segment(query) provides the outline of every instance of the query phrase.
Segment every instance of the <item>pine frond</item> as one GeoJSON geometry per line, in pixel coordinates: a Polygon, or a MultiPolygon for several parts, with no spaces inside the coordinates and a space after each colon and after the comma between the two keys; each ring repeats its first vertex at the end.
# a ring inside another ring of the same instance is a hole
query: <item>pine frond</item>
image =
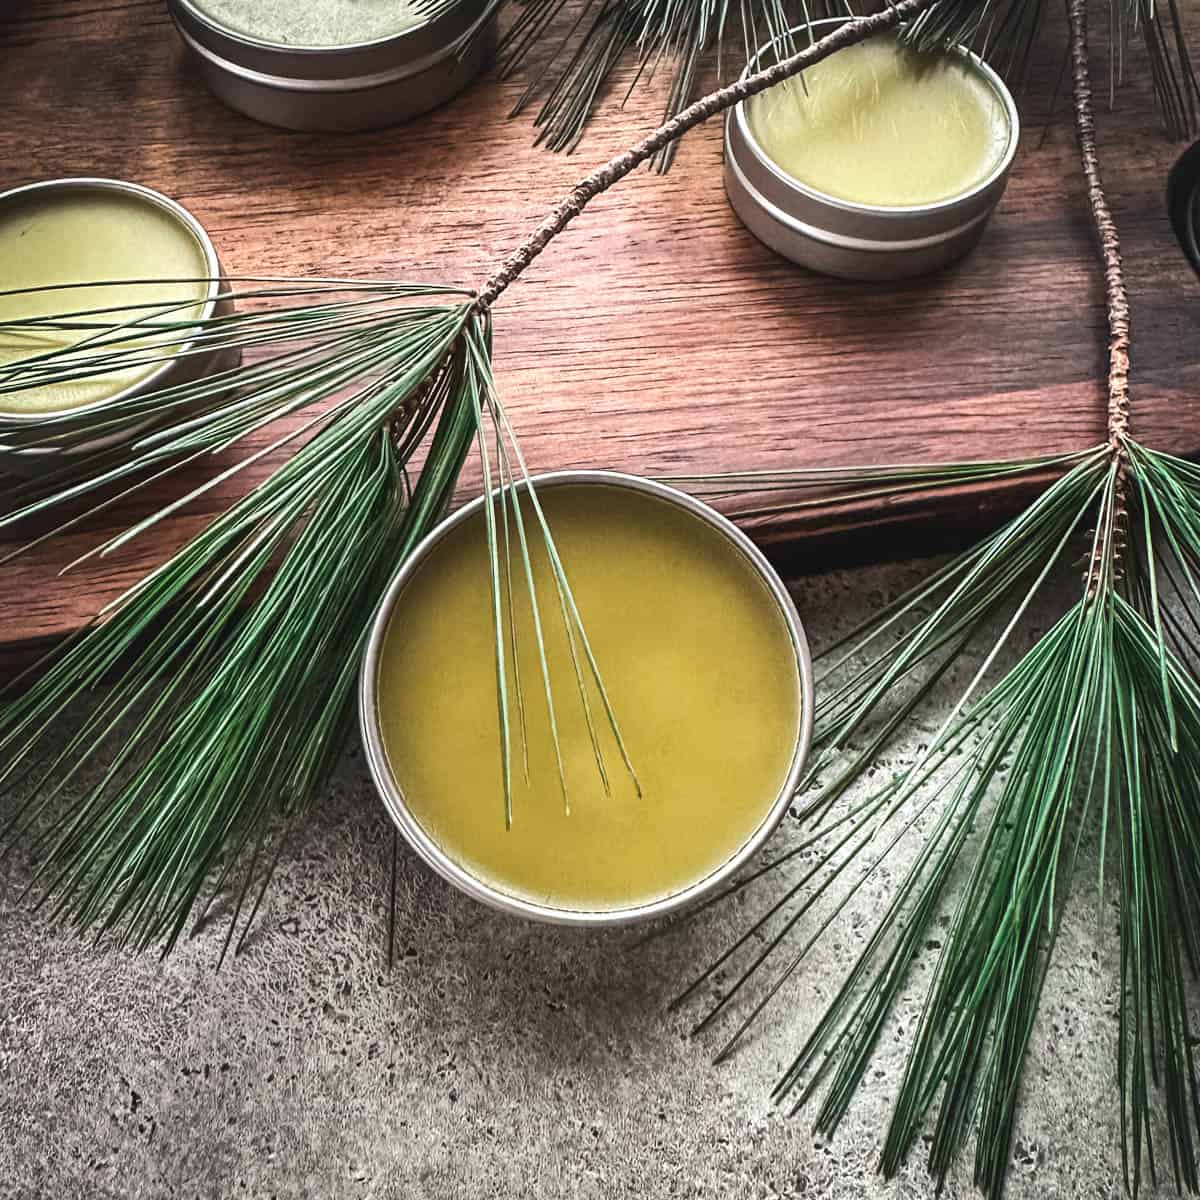
{"type": "Polygon", "coordinates": [[[551,726],[555,726],[553,690],[542,639],[542,620],[564,621],[601,780],[608,785],[588,695],[598,696],[627,771],[634,772],[531,479],[491,377],[491,318],[467,293],[397,284],[269,280],[237,292],[238,314],[179,321],[172,305],[147,305],[145,312],[79,309],[0,328],[33,352],[0,367],[0,393],[63,383],[213,350],[228,366],[215,374],[85,412],[38,417],[19,430],[20,449],[58,449],[63,468],[13,485],[0,529],[84,503],[13,554],[22,553],[171,473],[233,450],[233,462],[78,560],[107,555],[278,449],[294,453],[184,546],[0,695],[0,788],[27,794],[9,816],[4,841],[28,843],[38,864],[29,890],[61,921],[135,947],[172,949],[207,891],[205,910],[234,895],[224,950],[240,948],[260,906],[285,836],[315,796],[351,725],[362,650],[387,582],[448,506],[466,455],[478,445],[485,482],[506,812],[511,820],[511,703],[515,694],[523,747],[525,696],[516,668],[513,590],[528,587],[551,726]],[[102,694],[66,745],[51,744],[49,732],[64,708],[102,694]],[[555,575],[552,594],[540,598],[534,586],[529,541],[543,543],[555,575]],[[245,439],[290,416],[293,423],[259,450],[236,452],[245,439]],[[78,803],[65,800],[89,766],[101,781],[78,803]],[[118,447],[88,448],[100,434],[132,438],[118,447]],[[409,467],[421,447],[428,449],[410,487],[409,467]]]}
{"type": "Polygon", "coordinates": [[[742,520],[800,512],[805,509],[852,503],[914,493],[929,493],[979,482],[1001,482],[1056,473],[1088,458],[1092,452],[1084,451],[1065,454],[1012,460],[978,460],[939,464],[901,464],[876,467],[843,468],[839,467],[673,475],[660,477],[666,482],[716,502],[724,502],[732,514],[742,520]]]}
{"type": "MultiPolygon", "coordinates": [[[[312,418],[313,433],[294,455],[31,673],[8,690],[0,716],[0,783],[32,775],[28,801],[11,816],[7,837],[31,836],[39,865],[32,885],[59,919],[139,947],[173,945],[214,873],[218,892],[238,877],[230,934],[250,926],[284,833],[309,804],[349,728],[361,646],[382,589],[408,551],[441,514],[476,432],[469,362],[487,335],[467,303],[403,310],[360,341],[360,331],[332,334],[301,371],[283,365],[294,360],[288,323],[275,358],[236,373],[237,390],[205,413],[162,425],[179,397],[166,397],[157,430],[141,442],[131,464],[140,471],[231,444],[261,423],[358,382],[312,418]],[[47,730],[65,706],[108,684],[108,689],[67,745],[47,745],[47,730]],[[132,730],[87,797],[69,807],[60,802],[74,780],[128,724],[132,730]],[[436,420],[427,460],[410,495],[404,472],[414,450],[436,420]]],[[[90,474],[10,516],[10,521],[124,477],[125,466],[90,474]]],[[[113,549],[177,507],[180,500],[107,543],[113,549]]],[[[289,314],[310,332],[328,316],[307,310],[289,314]]],[[[257,339],[262,326],[251,316],[237,323],[238,338],[257,339]]]]}
{"type": "MultiPolygon", "coordinates": [[[[1116,91],[1124,74],[1136,60],[1131,47],[1140,42],[1153,88],[1166,135],[1173,140],[1185,137],[1196,128],[1200,89],[1195,74],[1178,0],[1109,0],[1109,25],[1113,39],[1110,51],[1110,102],[1115,102],[1116,91]]],[[[1022,84],[1033,48],[1045,16],[1045,0],[943,0],[913,20],[904,37],[919,49],[934,50],[954,43],[972,47],[1017,85],[1022,84]]]]}
{"type": "MultiPolygon", "coordinates": [[[[759,46],[786,35],[798,14],[826,16],[821,0],[816,0],[820,11],[792,0],[624,0],[588,0],[577,13],[565,0],[528,0],[518,8],[498,50],[500,73],[506,77],[527,64],[533,77],[514,108],[514,116],[537,104],[534,120],[538,141],[555,150],[572,151],[579,143],[589,119],[606,96],[615,70],[631,55],[636,63],[636,76],[631,88],[660,69],[670,71],[664,120],[676,115],[694,99],[707,51],[717,48],[721,74],[731,47],[738,49],[729,68],[735,75],[759,46]]],[[[656,170],[667,171],[674,157],[674,141],[652,159],[656,170]]],[[[503,8],[508,0],[493,0],[493,9],[503,8]]]]}
{"type": "Polygon", "coordinates": [[[1136,1191],[1145,1165],[1156,1176],[1150,1102],[1164,1105],[1176,1187],[1197,1190],[1200,1095],[1186,995],[1200,957],[1200,801],[1195,753],[1200,715],[1191,632],[1164,595],[1200,600],[1200,469],[1130,444],[1127,463],[1103,446],[1072,468],[1014,521],[819,656],[826,682],[817,713],[816,743],[823,751],[797,798],[810,828],[801,844],[733,886],[738,892],[817,848],[817,859],[682,995],[685,1002],[737,962],[743,964],[697,1025],[698,1032],[735,1014],[743,998],[758,993],[725,1040],[717,1058],[730,1054],[868,880],[876,878],[897,848],[919,837],[916,855],[845,982],[777,1084],[774,1096],[794,1109],[813,1103],[820,1132],[835,1131],[867,1073],[890,1015],[932,945],[940,945],[882,1153],[882,1170],[894,1175],[928,1129],[929,1169],[941,1184],[960,1151],[974,1138],[976,1184],[991,1198],[1002,1193],[1025,1058],[1046,974],[1087,831],[1120,848],[1122,910],[1120,1071],[1129,1187],[1136,1191]],[[984,621],[1003,627],[953,709],[912,766],[850,806],[844,796],[964,649],[977,644],[984,621]],[[993,680],[1003,646],[1055,569],[1068,561],[1088,529],[1084,593],[1017,663],[993,680]],[[1125,560],[1132,520],[1158,550],[1125,560]],[[1137,499],[1129,513],[1122,498],[1129,486],[1137,499]]]}
{"type": "MultiPolygon", "coordinates": [[[[710,50],[716,53],[718,76],[735,76],[759,49],[777,40],[787,54],[812,38],[801,30],[812,21],[872,10],[830,0],[610,0],[589,0],[578,10],[566,0],[527,0],[518,6],[507,0],[491,0],[490,13],[508,7],[515,14],[499,48],[499,70],[506,77],[525,67],[531,80],[514,107],[513,116],[533,108],[537,142],[557,151],[576,149],[592,116],[607,97],[615,70],[632,58],[637,70],[629,91],[662,69],[670,71],[664,117],[674,116],[693,99],[710,50]]],[[[1178,0],[1109,0],[1112,34],[1110,89],[1114,97],[1123,73],[1138,61],[1131,48],[1139,42],[1165,131],[1172,140],[1185,137],[1196,128],[1200,93],[1178,0]]],[[[973,47],[1017,86],[1023,83],[1033,48],[1046,13],[1046,0],[939,0],[913,20],[902,36],[918,49],[930,51],[961,43],[973,47]]],[[[653,159],[656,170],[667,171],[674,157],[674,143],[653,159]]]]}

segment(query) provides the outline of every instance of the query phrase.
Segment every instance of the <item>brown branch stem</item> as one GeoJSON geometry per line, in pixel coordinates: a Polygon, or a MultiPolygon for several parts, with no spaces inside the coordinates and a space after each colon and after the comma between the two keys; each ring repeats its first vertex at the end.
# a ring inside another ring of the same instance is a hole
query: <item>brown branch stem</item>
{"type": "MultiPolygon", "coordinates": [[[[895,28],[931,7],[938,0],[902,0],[872,15],[850,19],[827,36],[782,61],[702,97],[629,148],[580,180],[479,291],[474,305],[481,311],[489,308],[555,238],[581,213],[588,203],[697,125],[848,47],[895,28]]],[[[1130,421],[1130,311],[1122,264],[1119,234],[1103,186],[1097,148],[1088,55],[1087,0],[1068,0],[1075,128],[1091,214],[1102,258],[1108,332],[1107,435],[1117,469],[1113,510],[1112,563],[1118,576],[1127,540],[1128,452],[1125,443],[1130,421]]],[[[1099,566],[1093,562],[1087,573],[1093,583],[1099,566]]]]}
{"type": "MultiPolygon", "coordinates": [[[[1123,270],[1119,233],[1103,187],[1097,147],[1088,54],[1087,0],[1069,0],[1070,45],[1076,136],[1093,224],[1103,264],[1108,338],[1107,391],[1107,434],[1117,468],[1113,501],[1110,559],[1115,577],[1120,577],[1128,536],[1127,502],[1128,482],[1128,453],[1125,443],[1130,421],[1130,308],[1123,270]]],[[[1093,560],[1088,569],[1089,590],[1093,591],[1101,565],[1093,560]]]]}
{"type": "Polygon", "coordinates": [[[503,264],[480,291],[476,304],[479,309],[488,308],[566,226],[581,213],[589,202],[695,126],[844,49],[877,34],[889,31],[931,7],[937,0],[903,0],[874,14],[851,19],[823,38],[790,57],[705,96],[684,109],[653,132],[581,180],[503,264]]]}
{"type": "Polygon", "coordinates": [[[1130,309],[1122,265],[1120,238],[1103,186],[1097,150],[1089,68],[1086,0],[1070,0],[1069,6],[1075,123],[1081,161],[1093,223],[1103,260],[1108,331],[1108,403],[1107,428],[1109,439],[1116,451],[1128,431],[1130,412],[1129,359],[1130,343],[1130,309]]]}

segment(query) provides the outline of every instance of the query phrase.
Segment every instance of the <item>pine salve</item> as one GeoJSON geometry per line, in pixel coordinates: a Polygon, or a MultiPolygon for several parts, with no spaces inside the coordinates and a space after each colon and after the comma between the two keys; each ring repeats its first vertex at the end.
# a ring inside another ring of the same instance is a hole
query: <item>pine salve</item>
{"type": "MultiPolygon", "coordinates": [[[[92,320],[114,326],[147,314],[147,309],[122,306],[170,305],[195,299],[196,305],[172,313],[170,320],[199,316],[209,292],[209,267],[202,244],[180,217],[131,188],[73,183],[68,186],[41,187],[14,194],[0,205],[0,289],[5,291],[67,283],[78,284],[117,280],[189,280],[185,283],[113,284],[0,296],[0,323],[88,309],[116,309],[92,320]]],[[[152,375],[160,364],[153,362],[64,383],[0,394],[0,414],[28,414],[65,411],[108,400],[152,375]]],[[[96,326],[66,330],[0,328],[0,363],[8,363],[95,336],[96,326]]]]}
{"type": "Polygon", "coordinates": [[[344,132],[384,127],[411,119],[444,103],[468,86],[489,59],[496,43],[497,5],[475,0],[243,0],[165,0],[195,69],[216,96],[235,110],[264,123],[291,129],[344,132]]]}
{"type": "Polygon", "coordinates": [[[989,80],[963,55],[919,55],[887,35],[844,49],[748,102],[750,128],[765,154],[794,180],[826,195],[859,204],[883,207],[924,206],[964,194],[981,183],[998,168],[1009,148],[1011,131],[1005,104],[989,80]]]}
{"type": "Polygon", "coordinates": [[[798,758],[803,726],[799,652],[778,597],[726,534],[672,501],[625,486],[593,482],[561,482],[538,490],[641,788],[640,797],[622,762],[594,685],[588,691],[612,791],[606,795],[598,773],[544,546],[531,517],[526,519],[564,761],[569,811],[560,788],[529,602],[517,545],[512,548],[517,655],[526,711],[529,775],[524,778],[514,675],[509,667],[513,747],[512,827],[506,829],[497,710],[495,647],[485,523],[481,508],[442,537],[400,590],[378,649],[375,699],[380,740],[403,806],[444,855],[493,890],[550,909],[600,913],[628,909],[678,894],[722,867],[764,827],[798,758]]]}
{"type": "Polygon", "coordinates": [[[234,32],[265,42],[286,46],[327,47],[355,45],[394,36],[419,23],[423,19],[412,0],[195,0],[196,8],[209,19],[234,32]]]}

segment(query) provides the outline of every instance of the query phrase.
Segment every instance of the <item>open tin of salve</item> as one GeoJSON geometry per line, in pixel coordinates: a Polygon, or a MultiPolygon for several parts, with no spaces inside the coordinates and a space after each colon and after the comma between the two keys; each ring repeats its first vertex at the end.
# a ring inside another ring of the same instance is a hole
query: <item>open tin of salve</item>
{"type": "Polygon", "coordinates": [[[348,132],[383,127],[407,120],[445,102],[465,88],[480,72],[495,45],[495,10],[475,0],[167,0],[182,39],[212,92],[230,107],[260,122],[296,130],[348,132]]]}
{"type": "MultiPolygon", "coordinates": [[[[976,244],[1005,187],[1019,138],[1019,117],[1011,94],[992,68],[964,47],[933,55],[917,53],[888,33],[837,52],[795,77],[737,105],[727,116],[725,136],[725,185],[732,207],[754,235],[783,256],[819,272],[854,279],[898,279],[932,271],[959,258],[976,244]]],[[[745,69],[748,76],[806,42],[810,32],[798,28],[760,50],[745,69]]],[[[814,39],[835,29],[840,19],[813,22],[814,39]]]]}
{"type": "Polygon", "coordinates": [[[31,474],[62,467],[70,457],[127,441],[154,421],[154,394],[236,366],[240,353],[227,347],[200,348],[187,336],[188,324],[232,311],[232,301],[222,292],[221,267],[215,247],[199,221],[183,206],[154,190],[129,182],[98,178],[66,178],[30,184],[0,194],[0,368],[6,368],[0,399],[0,471],[31,474]],[[53,381],[38,383],[39,369],[56,362],[62,365],[53,381]],[[116,353],[124,360],[108,370],[101,360],[116,353]],[[62,378],[67,365],[76,377],[62,378]]]}
{"type": "Polygon", "coordinates": [[[564,924],[609,925],[658,917],[714,891],[757,851],[788,809],[806,759],[813,721],[813,684],[807,642],[792,600],[778,576],[748,538],[725,518],[692,497],[646,479],[606,472],[569,471],[535,477],[532,484],[557,550],[586,639],[569,636],[550,558],[528,492],[519,485],[524,549],[510,492],[493,506],[510,717],[511,827],[506,816],[497,696],[497,656],[485,498],[476,499],[442,522],[411,554],[391,583],[375,618],[361,672],[361,726],[371,772],[395,825],[426,864],[470,896],[516,915],[564,924]],[[539,647],[525,568],[526,547],[543,632],[539,647]],[[556,723],[550,725],[544,678],[549,677],[556,723]],[[606,697],[620,732],[620,743],[606,718],[606,697]],[[581,694],[572,660],[580,663],[587,685],[581,694]],[[593,654],[604,692],[587,672],[593,654]]]}

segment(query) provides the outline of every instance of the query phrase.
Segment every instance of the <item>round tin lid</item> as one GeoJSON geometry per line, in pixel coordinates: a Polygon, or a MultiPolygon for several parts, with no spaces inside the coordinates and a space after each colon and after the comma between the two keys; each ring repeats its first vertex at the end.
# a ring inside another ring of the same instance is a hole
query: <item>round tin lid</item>
{"type": "Polygon", "coordinates": [[[480,495],[436,526],[411,552],[389,586],[377,610],[360,669],[360,725],[369,769],[387,810],[401,833],[426,864],[463,892],[492,907],[527,918],[557,924],[595,926],[624,924],[656,918],[684,908],[716,889],[752,857],[775,830],[792,801],[808,758],[813,729],[814,691],[811,656],[804,630],[790,594],[767,559],[742,530],[704,502],[657,481],[611,471],[567,470],[539,475],[519,486],[543,490],[560,485],[590,484],[634,489],[683,509],[725,537],[765,584],[784,619],[796,658],[800,711],[790,766],[780,791],[752,835],[736,848],[722,866],[687,887],[659,899],[626,907],[591,911],[539,903],[511,894],[477,876],[444,852],[411,812],[388,764],[378,712],[378,666],[393,607],[427,556],[448,533],[476,515],[491,498],[480,495]]]}
{"type": "MultiPolygon", "coordinates": [[[[803,225],[805,234],[838,244],[842,239],[877,244],[875,248],[886,249],[889,243],[919,243],[953,237],[991,210],[1003,192],[1019,140],[1020,122],[1014,99],[995,71],[970,50],[960,46],[953,51],[983,77],[1000,100],[1008,122],[1008,141],[995,166],[966,192],[927,204],[912,206],[876,206],[844,200],[821,192],[792,177],[768,156],[756,138],[743,100],[727,116],[727,148],[748,188],[785,218],[803,225]]],[[[806,27],[796,27],[759,49],[742,74],[743,79],[757,71],[763,57],[772,54],[787,36],[808,36],[806,27]]],[[[813,29],[829,32],[843,23],[841,17],[812,22],[813,29]]]]}
{"type": "MultiPolygon", "coordinates": [[[[110,421],[101,420],[105,408],[133,399],[150,396],[172,386],[233,367],[240,358],[238,351],[218,346],[209,351],[197,351],[193,340],[174,347],[171,354],[141,377],[108,395],[73,407],[54,410],[0,412],[0,468],[24,476],[59,468],[75,455],[112,447],[144,431],[154,418],[145,411],[113,413],[110,421]]],[[[39,197],[75,192],[108,192],[130,197],[168,215],[196,243],[203,266],[204,291],[193,301],[198,321],[233,309],[230,299],[222,296],[221,266],[214,245],[201,224],[185,207],[156,191],[137,184],[105,178],[73,177],[39,182],[0,193],[0,212],[6,205],[36,202],[39,197]]]]}

